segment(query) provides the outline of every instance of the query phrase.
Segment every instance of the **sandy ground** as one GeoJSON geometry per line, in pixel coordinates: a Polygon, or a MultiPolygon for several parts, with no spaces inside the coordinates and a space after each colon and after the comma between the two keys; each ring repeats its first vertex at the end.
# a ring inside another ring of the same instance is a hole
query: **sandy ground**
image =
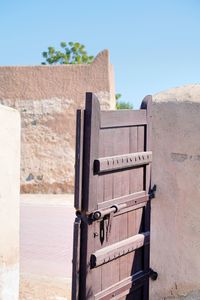
{"type": "Polygon", "coordinates": [[[71,277],[73,234],[73,223],[74,219],[73,198],[73,194],[53,195],[30,195],[21,195],[21,205],[20,252],[21,283],[20,284],[20,300],[70,300],[71,277]]]}
{"type": "Polygon", "coordinates": [[[20,300],[70,300],[71,298],[71,280],[66,278],[59,278],[53,277],[53,278],[42,276],[26,274],[21,274],[20,281],[20,300]]]}

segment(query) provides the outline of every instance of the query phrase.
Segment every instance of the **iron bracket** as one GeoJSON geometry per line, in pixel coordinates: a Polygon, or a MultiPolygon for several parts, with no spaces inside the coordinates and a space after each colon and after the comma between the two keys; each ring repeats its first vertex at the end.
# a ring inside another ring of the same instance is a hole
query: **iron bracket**
{"type": "Polygon", "coordinates": [[[157,190],[157,186],[155,184],[151,190],[150,189],[149,198],[150,200],[155,198],[156,190],[157,190]]]}
{"type": "Polygon", "coordinates": [[[149,270],[149,276],[153,281],[157,280],[158,276],[158,273],[151,268],[149,270]]]}
{"type": "Polygon", "coordinates": [[[93,219],[92,221],[91,215],[87,215],[78,210],[77,212],[76,210],[76,214],[77,218],[78,218],[86,224],[88,224],[88,225],[92,223],[93,219]]]}

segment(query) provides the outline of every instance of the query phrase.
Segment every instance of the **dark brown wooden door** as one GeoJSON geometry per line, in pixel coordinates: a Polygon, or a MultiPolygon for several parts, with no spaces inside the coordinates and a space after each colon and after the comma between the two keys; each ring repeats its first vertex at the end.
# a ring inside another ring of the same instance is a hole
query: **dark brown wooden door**
{"type": "Polygon", "coordinates": [[[87,93],[85,110],[77,112],[76,154],[75,205],[77,216],[74,226],[73,280],[72,289],[72,300],[93,300],[124,299],[145,300],[149,299],[149,279],[150,271],[149,266],[150,244],[150,185],[152,154],[151,149],[151,96],[145,97],[139,110],[100,111],[99,100],[91,93],[87,93]]]}

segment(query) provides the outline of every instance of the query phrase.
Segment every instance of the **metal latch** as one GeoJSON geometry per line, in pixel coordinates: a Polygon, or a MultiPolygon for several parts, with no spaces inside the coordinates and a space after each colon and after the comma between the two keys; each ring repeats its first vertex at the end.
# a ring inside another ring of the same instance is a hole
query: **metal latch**
{"type": "Polygon", "coordinates": [[[119,212],[119,211],[127,206],[126,204],[121,204],[119,205],[114,205],[109,208],[102,210],[98,210],[93,212],[90,217],[92,221],[100,221],[101,225],[100,226],[100,238],[101,244],[103,244],[105,237],[107,242],[111,233],[112,228],[112,224],[113,218],[115,213],[119,212]]]}
{"type": "Polygon", "coordinates": [[[97,221],[103,219],[106,215],[110,215],[110,214],[119,212],[121,209],[126,208],[127,205],[125,204],[121,204],[119,205],[114,205],[109,208],[102,210],[98,210],[94,212],[90,215],[91,220],[93,221],[97,221]]]}
{"type": "Polygon", "coordinates": [[[100,234],[98,234],[96,231],[94,234],[94,238],[98,236],[99,235],[100,237],[101,244],[103,244],[104,240],[108,241],[111,233],[112,226],[112,222],[114,215],[114,214],[127,207],[127,205],[125,202],[124,204],[114,205],[109,208],[104,209],[100,210],[97,210],[89,214],[86,213],[81,211],[77,211],[76,214],[79,219],[88,225],[94,223],[92,222],[98,221],[100,224],[100,234]]]}
{"type": "Polygon", "coordinates": [[[90,224],[95,221],[100,221],[104,219],[107,216],[114,214],[118,212],[122,209],[127,207],[127,205],[125,202],[124,204],[116,205],[114,205],[109,208],[104,209],[100,210],[97,210],[89,214],[87,214],[79,210],[76,211],[76,216],[82,220],[84,222],[88,224],[90,224]]]}

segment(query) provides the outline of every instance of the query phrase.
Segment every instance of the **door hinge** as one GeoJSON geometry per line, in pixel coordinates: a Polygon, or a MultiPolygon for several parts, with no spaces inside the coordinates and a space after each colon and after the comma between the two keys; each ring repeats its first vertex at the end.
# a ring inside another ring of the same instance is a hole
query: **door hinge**
{"type": "Polygon", "coordinates": [[[158,273],[151,268],[149,270],[149,276],[153,281],[157,280],[158,276],[158,273]]]}
{"type": "Polygon", "coordinates": [[[88,224],[88,225],[92,223],[92,221],[91,216],[86,214],[79,210],[77,210],[76,213],[77,218],[78,218],[83,222],[86,224],[88,224]]]}
{"type": "Polygon", "coordinates": [[[149,198],[150,200],[155,198],[156,190],[157,190],[157,186],[155,184],[151,190],[150,189],[149,198]]]}

